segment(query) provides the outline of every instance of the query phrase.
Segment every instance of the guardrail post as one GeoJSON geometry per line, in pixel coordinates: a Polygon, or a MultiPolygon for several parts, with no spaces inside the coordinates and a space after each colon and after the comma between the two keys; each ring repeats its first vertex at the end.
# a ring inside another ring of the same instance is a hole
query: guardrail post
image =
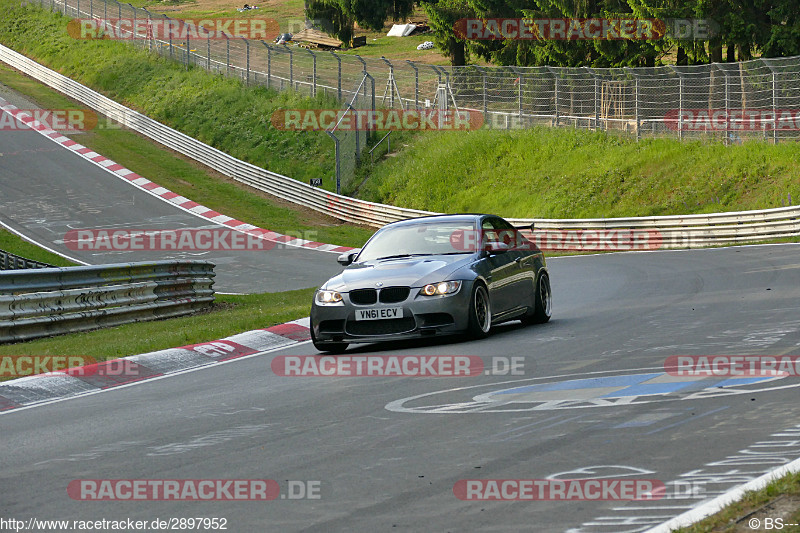
{"type": "Polygon", "coordinates": [[[340,103],[342,100],[342,70],[341,59],[338,54],[331,50],[330,52],[334,57],[337,61],[338,65],[337,82],[337,98],[340,103]]]}

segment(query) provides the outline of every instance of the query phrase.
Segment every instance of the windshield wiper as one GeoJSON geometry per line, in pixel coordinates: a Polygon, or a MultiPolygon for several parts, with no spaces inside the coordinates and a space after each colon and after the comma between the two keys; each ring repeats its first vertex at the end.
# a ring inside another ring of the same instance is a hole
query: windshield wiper
{"type": "Polygon", "coordinates": [[[418,254],[401,254],[382,257],[377,258],[374,260],[380,260],[398,258],[403,258],[416,256],[429,255],[427,254],[422,254],[416,253],[418,254]]]}

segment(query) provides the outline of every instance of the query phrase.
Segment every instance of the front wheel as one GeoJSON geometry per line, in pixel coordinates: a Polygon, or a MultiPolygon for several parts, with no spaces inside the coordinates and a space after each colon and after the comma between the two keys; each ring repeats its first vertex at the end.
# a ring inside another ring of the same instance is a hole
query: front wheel
{"type": "Polygon", "coordinates": [[[487,337],[491,328],[491,306],[487,288],[482,284],[476,283],[473,288],[470,303],[469,325],[468,330],[470,337],[478,339],[487,337]]]}
{"type": "Polygon", "coordinates": [[[340,354],[346,351],[348,344],[341,342],[318,342],[314,334],[314,330],[313,325],[311,325],[310,332],[312,343],[317,350],[321,352],[325,352],[335,354],[340,354]]]}
{"type": "Polygon", "coordinates": [[[534,297],[534,308],[532,313],[523,317],[522,322],[526,324],[539,324],[548,322],[551,317],[551,289],[548,275],[543,272],[538,279],[534,297]]]}

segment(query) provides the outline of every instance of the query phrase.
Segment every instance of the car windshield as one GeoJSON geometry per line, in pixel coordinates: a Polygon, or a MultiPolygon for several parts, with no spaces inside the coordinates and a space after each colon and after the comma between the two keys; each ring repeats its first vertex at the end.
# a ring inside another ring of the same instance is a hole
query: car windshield
{"type": "Polygon", "coordinates": [[[475,233],[475,224],[470,221],[423,222],[386,227],[378,232],[365,246],[358,257],[359,262],[364,261],[421,255],[468,253],[460,244],[465,233],[475,233]]]}

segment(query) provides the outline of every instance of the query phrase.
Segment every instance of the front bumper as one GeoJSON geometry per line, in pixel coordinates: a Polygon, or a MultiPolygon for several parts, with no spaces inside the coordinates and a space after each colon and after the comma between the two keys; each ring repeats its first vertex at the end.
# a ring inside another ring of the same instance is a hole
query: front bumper
{"type": "Polygon", "coordinates": [[[467,330],[469,321],[469,307],[473,281],[464,281],[457,293],[432,297],[419,295],[419,288],[413,288],[405,301],[390,304],[380,303],[369,305],[356,305],[350,299],[350,293],[342,293],[343,300],[341,305],[320,305],[313,301],[311,312],[311,325],[315,339],[319,342],[367,343],[401,339],[416,338],[462,333],[467,330]],[[397,319],[369,320],[356,321],[356,310],[389,308],[402,307],[404,317],[397,319]]]}

